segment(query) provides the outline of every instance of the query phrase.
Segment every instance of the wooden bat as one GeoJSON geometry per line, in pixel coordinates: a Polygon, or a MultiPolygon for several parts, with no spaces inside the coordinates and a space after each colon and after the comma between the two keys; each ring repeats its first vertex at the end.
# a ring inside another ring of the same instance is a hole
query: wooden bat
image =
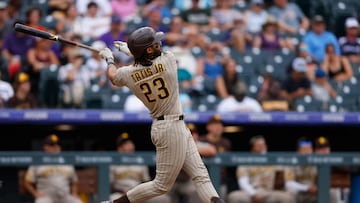
{"type": "Polygon", "coordinates": [[[99,50],[87,45],[66,39],[65,39],[58,35],[53,34],[49,32],[44,31],[25,25],[20,23],[16,23],[14,26],[14,29],[19,32],[25,33],[34,36],[39,37],[41,38],[68,44],[71,45],[87,49],[95,52],[99,52],[99,50]]]}

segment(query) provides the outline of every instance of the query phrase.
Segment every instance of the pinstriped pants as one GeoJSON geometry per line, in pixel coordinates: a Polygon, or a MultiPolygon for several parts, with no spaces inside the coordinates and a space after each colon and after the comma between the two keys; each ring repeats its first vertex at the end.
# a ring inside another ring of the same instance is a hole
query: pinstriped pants
{"type": "Polygon", "coordinates": [[[173,185],[181,169],[183,169],[191,178],[194,182],[199,196],[203,203],[210,203],[211,196],[219,196],[216,191],[210,179],[207,169],[202,160],[198,152],[197,147],[191,134],[184,121],[182,120],[154,120],[151,129],[151,139],[156,148],[156,175],[153,180],[139,185],[128,191],[127,196],[131,203],[137,203],[165,193],[169,191],[173,185]]]}

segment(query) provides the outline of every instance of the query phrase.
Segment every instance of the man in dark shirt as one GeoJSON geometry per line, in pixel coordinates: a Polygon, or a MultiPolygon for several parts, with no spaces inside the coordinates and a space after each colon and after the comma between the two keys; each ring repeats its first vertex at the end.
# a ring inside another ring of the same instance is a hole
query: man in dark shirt
{"type": "Polygon", "coordinates": [[[310,80],[308,79],[306,75],[307,67],[305,59],[298,57],[293,60],[292,64],[292,68],[289,76],[283,81],[281,89],[281,95],[285,98],[286,98],[291,102],[292,102],[298,98],[304,97],[304,96],[308,95],[312,95],[311,84],[310,80]]]}

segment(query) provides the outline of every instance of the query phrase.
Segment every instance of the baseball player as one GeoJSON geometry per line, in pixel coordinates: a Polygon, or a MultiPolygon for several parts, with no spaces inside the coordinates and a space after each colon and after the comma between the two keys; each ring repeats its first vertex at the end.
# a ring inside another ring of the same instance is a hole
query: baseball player
{"type": "Polygon", "coordinates": [[[192,136],[184,121],[184,117],[179,98],[179,87],[177,75],[178,68],[175,56],[172,52],[161,50],[161,41],[164,36],[164,32],[155,32],[153,28],[149,27],[142,27],[131,33],[127,42],[115,41],[114,44],[119,50],[134,57],[134,64],[117,68],[114,64],[114,56],[109,48],[101,49],[100,56],[105,59],[108,65],[107,73],[108,77],[115,86],[127,86],[144,104],[148,108],[153,121],[151,128],[151,139],[156,148],[156,175],[154,179],[136,186],[121,197],[113,201],[106,201],[102,203],[137,203],[167,193],[173,185],[181,169],[182,169],[191,177],[195,184],[200,198],[205,203],[225,203],[220,198],[211,181],[206,167],[203,162],[197,150],[196,145],[192,136]]]}
{"type": "MultiPolygon", "coordinates": [[[[77,187],[77,183],[78,179],[74,166],[70,165],[59,165],[34,165],[29,167],[26,173],[25,178],[25,186],[35,199],[35,203],[82,203],[78,195],[77,187]]],[[[46,153],[57,153],[61,152],[61,147],[58,142],[58,138],[55,134],[51,134],[45,138],[43,148],[46,153]]]]}

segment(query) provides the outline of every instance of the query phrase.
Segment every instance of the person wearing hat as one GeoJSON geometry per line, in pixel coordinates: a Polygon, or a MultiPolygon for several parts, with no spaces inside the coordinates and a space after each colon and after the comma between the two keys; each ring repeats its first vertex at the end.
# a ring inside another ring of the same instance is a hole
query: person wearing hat
{"type": "MultiPolygon", "coordinates": [[[[292,171],[289,166],[272,165],[268,165],[246,166],[240,165],[236,167],[236,174],[235,176],[240,189],[232,191],[228,196],[228,203],[291,203],[295,202],[294,196],[288,191],[285,188],[292,179],[292,171]]],[[[263,135],[255,135],[249,139],[250,151],[251,153],[261,155],[268,153],[268,147],[266,139],[263,135]]]]}
{"type": "Polygon", "coordinates": [[[278,50],[282,48],[290,48],[287,43],[284,37],[280,36],[280,33],[278,29],[278,23],[273,15],[268,15],[266,20],[262,25],[262,29],[254,39],[253,42],[253,47],[267,50],[274,51],[278,50]]]}
{"type": "MultiPolygon", "coordinates": [[[[230,140],[226,137],[223,136],[224,130],[224,122],[222,118],[219,114],[216,113],[209,117],[206,123],[206,133],[200,135],[198,140],[207,143],[214,145],[218,154],[219,153],[229,152],[232,150],[232,146],[230,140]]],[[[230,175],[227,171],[226,167],[221,168],[221,177],[220,196],[225,197],[227,193],[227,190],[231,188],[229,184],[232,184],[227,181],[228,180],[230,175]]]]}
{"type": "Polygon", "coordinates": [[[14,84],[14,95],[8,99],[7,104],[7,108],[25,109],[37,108],[38,106],[38,101],[36,97],[31,93],[31,87],[30,78],[28,74],[24,72],[20,72],[16,77],[14,84]]]}
{"type": "MultiPolygon", "coordinates": [[[[67,165],[57,164],[55,165],[33,165],[29,166],[26,172],[25,177],[25,187],[35,199],[35,203],[71,203],[82,203],[82,202],[78,195],[78,177],[74,165],[67,165]]],[[[61,147],[59,137],[55,134],[49,134],[43,141],[43,152],[50,154],[57,154],[61,152],[61,147]]]]}
{"type": "Polygon", "coordinates": [[[251,0],[249,9],[245,10],[244,13],[243,17],[246,25],[246,31],[251,34],[257,34],[262,31],[262,26],[267,20],[269,14],[268,13],[266,9],[264,9],[264,0],[251,0]]]}
{"type": "Polygon", "coordinates": [[[281,93],[282,96],[286,98],[292,103],[295,99],[303,97],[307,95],[312,95],[311,84],[310,80],[308,79],[306,74],[307,70],[307,65],[305,59],[298,57],[296,57],[293,61],[291,67],[290,73],[288,77],[282,82],[281,93]]]}
{"type": "Polygon", "coordinates": [[[310,54],[320,63],[324,62],[325,56],[325,48],[327,44],[334,44],[335,52],[340,55],[340,49],[339,44],[337,38],[334,33],[331,32],[326,30],[326,23],[324,18],[320,15],[315,15],[312,20],[311,26],[311,30],[310,30],[306,33],[302,39],[302,43],[303,41],[307,46],[310,54]]]}
{"type": "Polygon", "coordinates": [[[349,59],[351,63],[355,64],[359,64],[360,62],[360,27],[359,23],[357,19],[353,17],[350,17],[346,19],[345,24],[345,35],[340,37],[339,39],[339,43],[341,51],[341,55],[345,56],[349,59]]]}
{"type": "MultiPolygon", "coordinates": [[[[111,192],[110,199],[114,200],[124,195],[127,191],[143,182],[149,181],[151,179],[149,169],[147,165],[110,165],[110,176],[111,192]]],[[[120,154],[131,154],[136,151],[136,147],[128,132],[123,132],[117,137],[116,142],[116,151],[120,154]]],[[[152,198],[152,199],[144,201],[144,203],[156,203],[160,202],[165,203],[170,203],[171,200],[168,194],[165,194],[160,196],[152,198]]]]}
{"type": "Polygon", "coordinates": [[[332,99],[336,98],[337,94],[336,90],[330,84],[328,81],[328,78],[325,71],[321,68],[319,67],[314,71],[315,77],[314,81],[313,82],[312,80],[311,87],[313,94],[314,99],[321,101],[326,103],[332,99]]]}

